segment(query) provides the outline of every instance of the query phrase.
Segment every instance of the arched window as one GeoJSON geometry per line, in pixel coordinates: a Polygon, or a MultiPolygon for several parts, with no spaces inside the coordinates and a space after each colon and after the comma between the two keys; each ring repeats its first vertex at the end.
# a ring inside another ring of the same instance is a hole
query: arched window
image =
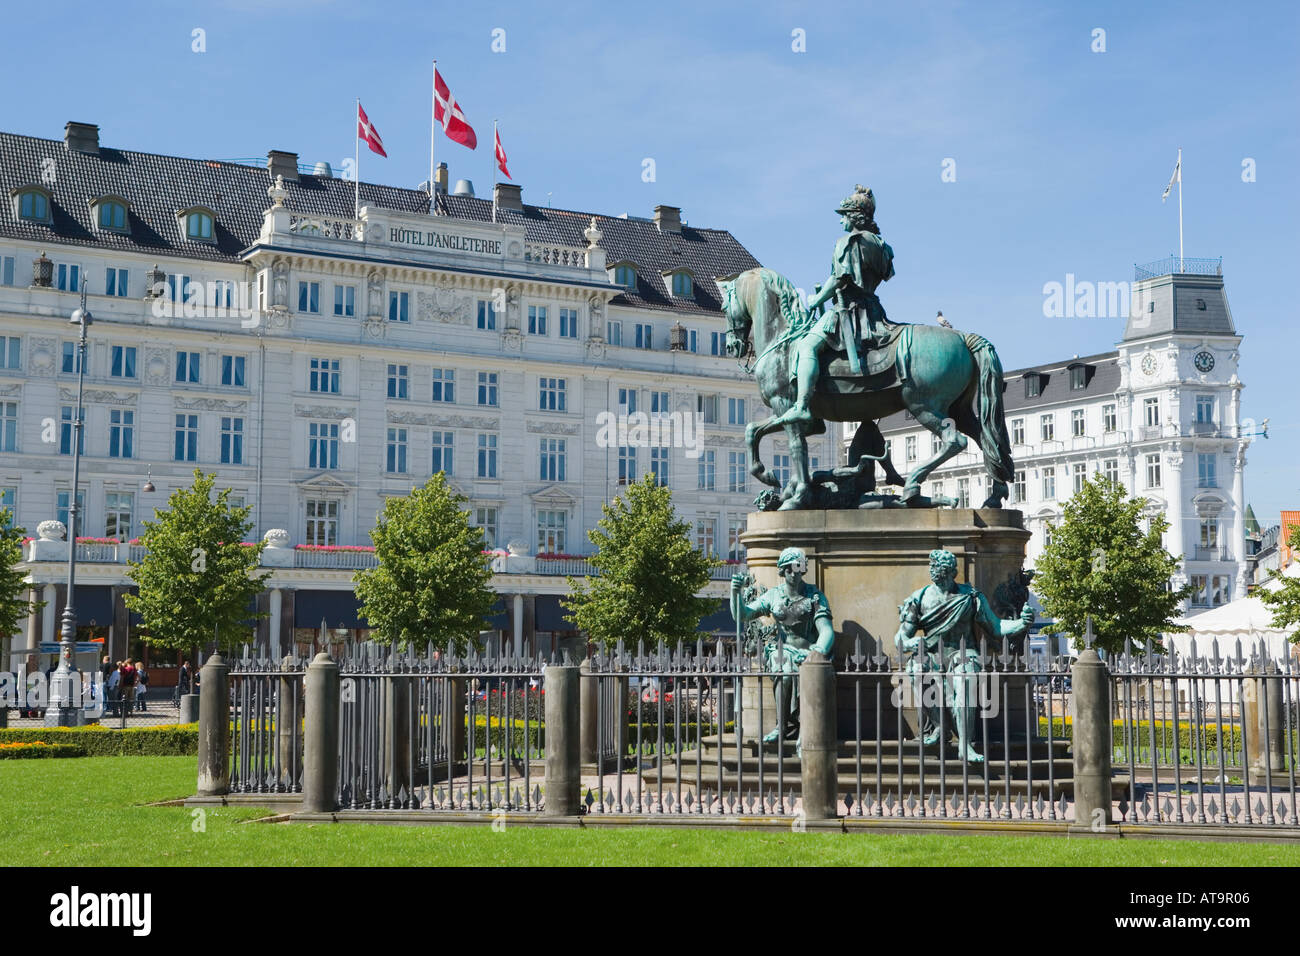
{"type": "Polygon", "coordinates": [[[672,274],[672,294],[677,297],[689,298],[693,296],[693,280],[689,273],[682,272],[678,272],[672,274]]]}
{"type": "Polygon", "coordinates": [[[628,289],[635,289],[637,284],[637,275],[635,267],[630,264],[621,264],[616,267],[615,272],[615,284],[622,286],[628,289]]]}
{"type": "Polygon", "coordinates": [[[211,241],[213,237],[213,217],[208,213],[197,210],[192,210],[186,214],[186,238],[207,241],[211,241]]]}
{"type": "Polygon", "coordinates": [[[49,221],[49,199],[43,192],[33,189],[29,189],[19,194],[19,217],[25,220],[45,223],[49,221]]]}
{"type": "Polygon", "coordinates": [[[98,203],[98,221],[100,229],[121,232],[127,231],[127,210],[125,204],[116,200],[103,200],[98,203]]]}

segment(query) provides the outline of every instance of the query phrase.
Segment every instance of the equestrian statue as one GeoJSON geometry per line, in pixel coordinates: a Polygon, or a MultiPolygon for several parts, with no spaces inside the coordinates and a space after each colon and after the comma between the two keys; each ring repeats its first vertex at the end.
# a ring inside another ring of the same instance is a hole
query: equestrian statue
{"type": "Polygon", "coordinates": [[[725,349],[732,358],[752,360],[751,370],[771,417],[747,425],[748,462],[752,475],[775,490],[760,495],[760,506],[790,510],[820,508],[928,507],[954,504],[951,500],[922,496],[921,485],[938,466],[966,449],[968,435],[980,444],[989,481],[985,508],[1001,508],[1015,472],[1003,409],[1003,369],[994,347],[982,336],[945,327],[890,322],[875,290],[894,275],[893,252],[874,221],[875,200],[871,191],[860,186],[838,208],[845,235],[836,244],[830,276],[805,306],[792,282],[770,269],[756,267],[720,283],[728,329],[725,349]],[[938,438],[937,451],[903,478],[892,465],[877,421],[904,409],[938,438]],[[850,446],[847,467],[809,473],[806,438],[826,432],[826,422],[860,422],[850,446]],[[790,449],[791,477],[784,487],[762,462],[758,445],[764,437],[784,429],[790,449]],[[875,495],[875,464],[880,463],[888,483],[902,488],[900,495],[875,495]]]}

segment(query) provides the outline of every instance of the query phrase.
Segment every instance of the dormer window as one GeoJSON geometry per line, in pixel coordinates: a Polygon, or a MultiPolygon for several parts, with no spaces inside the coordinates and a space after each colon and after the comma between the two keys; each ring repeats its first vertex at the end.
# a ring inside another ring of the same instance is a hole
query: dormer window
{"type": "Polygon", "coordinates": [[[1071,390],[1081,390],[1086,388],[1090,377],[1090,367],[1082,363],[1076,363],[1069,366],[1070,380],[1070,386],[1071,390]]]}
{"type": "Polygon", "coordinates": [[[129,232],[127,205],[124,200],[106,197],[95,201],[94,205],[97,211],[96,220],[101,231],[124,233],[129,232]]]}
{"type": "Polygon", "coordinates": [[[671,274],[671,286],[673,297],[689,298],[693,297],[693,280],[691,275],[686,272],[676,272],[671,274]]]}
{"type": "Polygon", "coordinates": [[[178,213],[178,218],[183,229],[184,237],[189,240],[210,243],[214,243],[214,213],[206,207],[194,207],[178,213]]]}
{"type": "Polygon", "coordinates": [[[617,265],[614,269],[614,280],[615,284],[630,290],[635,290],[637,286],[637,275],[636,268],[633,264],[627,263],[617,265]]]}
{"type": "Polygon", "coordinates": [[[1045,376],[1040,373],[1035,372],[1025,373],[1024,379],[1025,385],[1025,398],[1035,398],[1041,396],[1044,382],[1045,376]]]}
{"type": "Polygon", "coordinates": [[[18,218],[24,221],[48,224],[51,220],[50,210],[51,206],[49,193],[37,187],[25,187],[15,193],[15,211],[18,218]]]}

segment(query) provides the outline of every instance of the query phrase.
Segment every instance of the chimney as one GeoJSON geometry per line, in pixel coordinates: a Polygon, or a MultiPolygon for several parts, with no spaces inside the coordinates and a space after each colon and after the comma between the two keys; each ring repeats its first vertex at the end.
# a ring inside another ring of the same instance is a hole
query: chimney
{"type": "Polygon", "coordinates": [[[661,205],[654,206],[654,220],[660,232],[681,233],[680,207],[661,205]]]}
{"type": "Polygon", "coordinates": [[[70,121],[65,124],[65,145],[68,150],[93,155],[99,155],[99,126],[91,124],[70,121]]]}
{"type": "Polygon", "coordinates": [[[521,186],[516,184],[497,183],[494,187],[494,201],[498,209],[510,209],[523,212],[523,205],[521,195],[521,186]]]}
{"type": "Polygon", "coordinates": [[[435,189],[436,193],[446,195],[448,191],[449,179],[448,167],[444,161],[438,164],[434,179],[435,189]]]}
{"type": "Polygon", "coordinates": [[[285,182],[298,182],[298,153],[276,150],[270,150],[268,153],[267,166],[271,180],[274,181],[277,176],[282,176],[285,182]]]}

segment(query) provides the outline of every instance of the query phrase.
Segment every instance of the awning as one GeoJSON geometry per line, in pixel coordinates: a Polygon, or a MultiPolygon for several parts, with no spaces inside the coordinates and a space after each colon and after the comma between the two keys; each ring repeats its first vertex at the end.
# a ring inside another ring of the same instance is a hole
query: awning
{"type": "Polygon", "coordinates": [[[736,625],[730,609],[729,603],[724,602],[718,610],[704,618],[697,627],[698,632],[717,633],[734,636],[736,625]]]}
{"type": "Polygon", "coordinates": [[[297,590],[294,597],[294,627],[299,628],[319,628],[323,619],[328,628],[368,628],[368,623],[359,614],[360,603],[352,590],[297,590]]]}
{"type": "Polygon", "coordinates": [[[567,617],[567,613],[561,604],[560,597],[555,595],[538,595],[535,599],[535,630],[541,632],[575,632],[577,629],[573,622],[567,617]]]}
{"type": "Polygon", "coordinates": [[[73,598],[78,624],[83,626],[90,625],[93,620],[95,626],[105,627],[113,625],[113,599],[111,586],[77,585],[74,589],[73,598]]]}
{"type": "Polygon", "coordinates": [[[485,620],[482,630],[498,630],[505,631],[510,629],[509,616],[503,599],[499,597],[492,607],[488,616],[485,620]]]}

